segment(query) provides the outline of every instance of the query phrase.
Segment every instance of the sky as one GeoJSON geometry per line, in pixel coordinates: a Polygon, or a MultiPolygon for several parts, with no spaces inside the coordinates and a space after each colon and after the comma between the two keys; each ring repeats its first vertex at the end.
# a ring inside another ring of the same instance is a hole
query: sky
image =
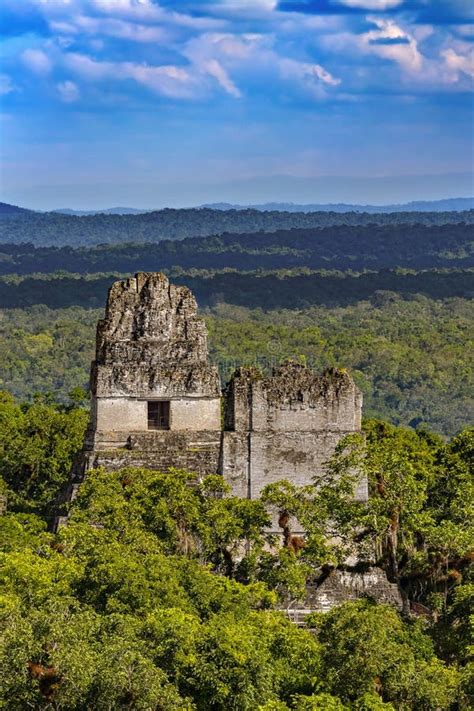
{"type": "Polygon", "coordinates": [[[0,79],[1,200],[37,209],[95,209],[120,205],[142,208],[177,207],[219,201],[254,203],[268,201],[381,203],[473,195],[474,2],[470,0],[133,0],[3,0],[0,21],[2,36],[0,79]]]}

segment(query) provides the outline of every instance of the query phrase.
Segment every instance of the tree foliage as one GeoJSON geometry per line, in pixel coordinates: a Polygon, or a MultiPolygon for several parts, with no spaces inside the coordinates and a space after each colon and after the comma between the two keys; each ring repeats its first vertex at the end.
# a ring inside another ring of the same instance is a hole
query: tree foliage
{"type": "Polygon", "coordinates": [[[81,448],[86,424],[88,419],[88,412],[74,405],[57,407],[48,402],[47,398],[39,395],[32,404],[18,405],[10,394],[0,391],[0,476],[6,486],[5,496],[7,497],[10,509],[14,511],[33,512],[47,516],[52,510],[56,498],[70,471],[74,454],[81,448]]]}
{"type": "MultiPolygon", "coordinates": [[[[12,508],[0,517],[0,709],[102,709],[280,711],[321,709],[339,711],[442,710],[457,711],[470,709],[469,651],[472,586],[464,556],[469,523],[472,479],[472,432],[469,428],[447,443],[436,436],[369,421],[364,440],[353,436],[341,443],[324,476],[302,490],[283,482],[266,490],[264,500],[244,501],[230,495],[219,476],[197,481],[188,473],[176,470],[166,473],[130,468],[116,472],[92,471],[71,507],[69,523],[56,534],[47,533],[44,520],[30,510],[42,511],[44,487],[36,488],[37,504],[10,497],[12,508]],[[275,607],[284,586],[303,581],[308,570],[341,561],[356,539],[379,548],[379,562],[391,573],[395,556],[399,581],[409,599],[431,605],[432,618],[404,619],[392,608],[366,600],[346,603],[326,614],[310,615],[307,629],[295,626],[275,607]],[[308,530],[308,545],[300,551],[268,546],[266,502],[301,518],[308,530]],[[362,468],[368,473],[371,495],[368,505],[353,500],[352,492],[362,468]],[[389,541],[394,509],[398,512],[397,547],[389,541]],[[338,527],[340,540],[323,540],[338,527]],[[445,570],[459,573],[444,578],[445,570]]],[[[50,454],[42,451],[38,478],[54,488],[45,462],[50,454]]],[[[6,399],[11,417],[20,419],[42,403],[18,410],[6,399]]],[[[77,418],[77,410],[59,411],[41,412],[49,427],[54,414],[77,418]]],[[[3,465],[6,476],[20,449],[3,465]]]]}
{"type": "Polygon", "coordinates": [[[470,224],[474,221],[474,211],[456,212],[410,212],[373,214],[356,212],[341,213],[321,212],[296,213],[276,211],[261,211],[253,209],[239,210],[215,210],[208,208],[167,209],[136,215],[97,214],[88,216],[73,216],[56,213],[41,213],[29,212],[12,215],[0,220],[0,242],[19,244],[29,242],[39,245],[102,245],[108,243],[147,242],[157,242],[165,239],[174,240],[226,233],[256,233],[297,228],[304,230],[340,226],[346,229],[352,226],[367,226],[373,229],[378,225],[392,226],[401,232],[409,226],[434,226],[470,224]]]}

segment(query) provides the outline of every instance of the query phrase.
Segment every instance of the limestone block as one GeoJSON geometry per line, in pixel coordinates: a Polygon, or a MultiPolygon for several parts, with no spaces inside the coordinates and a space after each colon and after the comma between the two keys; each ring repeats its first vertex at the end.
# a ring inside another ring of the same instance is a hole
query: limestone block
{"type": "Polygon", "coordinates": [[[147,410],[146,401],[135,399],[137,398],[115,397],[103,397],[96,400],[96,419],[95,424],[96,430],[105,431],[110,431],[127,432],[135,430],[143,430],[147,429],[147,410]]]}
{"type": "Polygon", "coordinates": [[[207,399],[201,398],[188,398],[173,399],[170,404],[170,427],[173,431],[186,430],[192,431],[197,430],[220,430],[221,424],[221,403],[220,398],[207,399]]]}

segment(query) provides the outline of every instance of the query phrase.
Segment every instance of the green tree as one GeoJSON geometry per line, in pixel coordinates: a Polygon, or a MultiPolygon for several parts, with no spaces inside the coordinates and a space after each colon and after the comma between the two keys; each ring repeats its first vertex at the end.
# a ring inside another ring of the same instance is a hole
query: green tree
{"type": "Polygon", "coordinates": [[[43,398],[37,399],[33,404],[22,406],[16,404],[11,396],[6,393],[0,393],[0,474],[8,488],[7,494],[9,509],[19,511],[36,512],[46,516],[51,515],[55,500],[60,489],[68,478],[75,453],[81,448],[88,415],[85,410],[74,408],[66,411],[45,402],[43,398]]]}
{"type": "Polygon", "coordinates": [[[344,604],[324,615],[311,616],[307,624],[316,625],[319,640],[322,645],[322,677],[327,690],[347,702],[353,702],[367,694],[378,695],[382,701],[394,704],[396,708],[421,709],[428,711],[434,708],[448,710],[457,698],[459,679],[457,671],[444,665],[435,655],[432,645],[417,622],[405,624],[393,608],[361,600],[344,604]]]}

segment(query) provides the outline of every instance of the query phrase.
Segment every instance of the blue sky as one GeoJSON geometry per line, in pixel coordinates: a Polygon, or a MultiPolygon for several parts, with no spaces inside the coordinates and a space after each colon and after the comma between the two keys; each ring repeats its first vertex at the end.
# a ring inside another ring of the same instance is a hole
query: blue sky
{"type": "Polygon", "coordinates": [[[473,160],[474,3],[467,0],[216,0],[2,0],[1,28],[3,35],[0,86],[1,100],[2,200],[37,208],[95,208],[121,204],[142,207],[180,206],[218,200],[256,202],[268,200],[386,202],[468,195],[473,192],[470,176],[473,160]]]}

